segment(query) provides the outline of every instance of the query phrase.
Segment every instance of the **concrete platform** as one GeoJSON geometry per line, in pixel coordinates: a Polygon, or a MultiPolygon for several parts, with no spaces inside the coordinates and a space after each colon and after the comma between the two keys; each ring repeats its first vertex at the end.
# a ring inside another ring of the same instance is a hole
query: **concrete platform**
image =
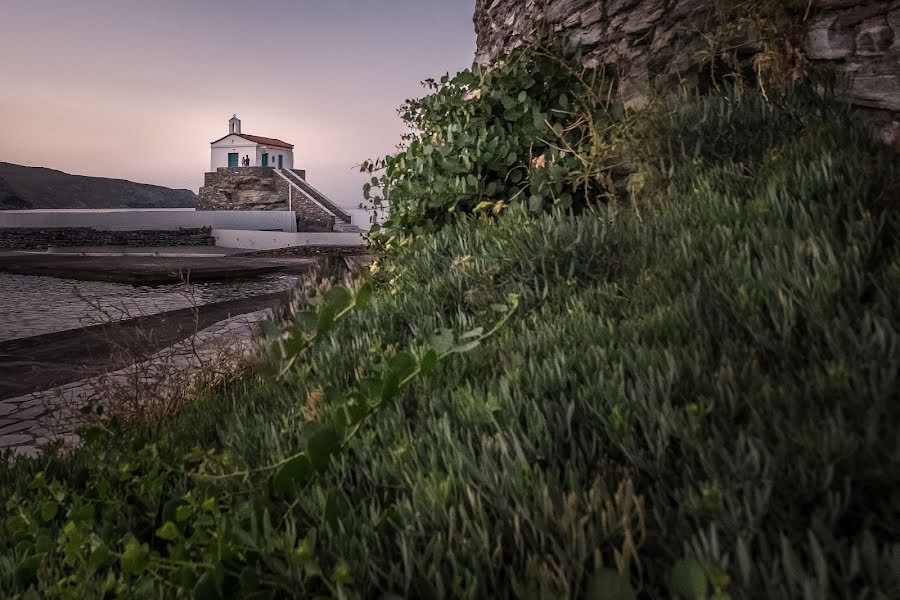
{"type": "Polygon", "coordinates": [[[294,257],[260,258],[229,256],[157,256],[121,255],[88,256],[44,253],[36,254],[17,253],[0,255],[0,271],[24,275],[37,275],[69,279],[134,284],[151,284],[174,283],[185,281],[222,280],[246,278],[274,272],[303,272],[310,269],[316,263],[315,259],[294,257]]]}

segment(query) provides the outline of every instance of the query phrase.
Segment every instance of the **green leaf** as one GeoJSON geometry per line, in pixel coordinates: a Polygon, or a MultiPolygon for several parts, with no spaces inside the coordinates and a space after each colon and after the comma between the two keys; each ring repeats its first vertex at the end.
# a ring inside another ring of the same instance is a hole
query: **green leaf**
{"type": "Polygon", "coordinates": [[[298,338],[303,339],[303,333],[312,334],[316,332],[317,319],[317,315],[315,311],[310,310],[307,310],[296,313],[294,320],[296,327],[296,334],[298,338]]]}
{"type": "Polygon", "coordinates": [[[324,305],[332,308],[337,313],[345,310],[353,304],[353,294],[347,287],[337,285],[330,288],[324,295],[324,305]]]}
{"type": "Polygon", "coordinates": [[[309,460],[314,468],[318,469],[326,467],[329,463],[332,455],[340,448],[342,442],[341,438],[335,429],[331,427],[324,427],[316,432],[307,440],[307,452],[309,460]]]}
{"type": "Polygon", "coordinates": [[[465,333],[460,336],[460,340],[465,340],[474,338],[478,338],[482,336],[484,332],[484,327],[478,327],[465,333]]]}
{"type": "Polygon", "coordinates": [[[472,340],[472,341],[454,346],[451,351],[452,353],[459,354],[466,353],[476,348],[481,344],[481,340],[472,340]]]}
{"type": "Polygon", "coordinates": [[[318,335],[323,335],[328,333],[333,327],[337,313],[331,305],[326,305],[318,310],[317,316],[316,331],[318,335]]]}
{"type": "Polygon", "coordinates": [[[356,290],[354,301],[357,309],[367,306],[372,296],[372,284],[366,283],[356,290]]]}
{"type": "Polygon", "coordinates": [[[629,581],[615,570],[603,568],[595,573],[589,580],[585,596],[586,600],[636,600],[636,595],[629,581]]]}
{"type": "Polygon", "coordinates": [[[58,505],[56,502],[47,500],[41,506],[40,514],[41,518],[44,522],[49,522],[55,518],[58,512],[58,505]]]}
{"type": "Polygon", "coordinates": [[[429,344],[439,356],[446,353],[453,347],[454,341],[453,331],[445,328],[439,330],[429,338],[429,344]]]}
{"type": "Polygon", "coordinates": [[[281,466],[272,477],[271,482],[272,491],[276,494],[282,494],[288,492],[296,486],[308,481],[314,472],[314,468],[308,457],[304,454],[299,454],[281,466]]]}
{"type": "Polygon", "coordinates": [[[399,394],[401,380],[397,372],[389,369],[389,370],[383,374],[381,389],[381,403],[387,403],[394,399],[399,394]]]}
{"type": "Polygon", "coordinates": [[[172,541],[180,537],[181,533],[176,525],[171,521],[166,521],[163,526],[157,529],[155,533],[157,537],[167,541],[172,541]]]}
{"type": "Polygon", "coordinates": [[[349,564],[345,561],[341,560],[335,567],[332,573],[331,578],[334,584],[341,585],[352,581],[352,573],[349,564]]]}
{"type": "Polygon", "coordinates": [[[401,382],[415,372],[417,366],[417,362],[414,356],[408,352],[400,352],[391,358],[389,362],[388,368],[395,373],[401,382]]]}
{"type": "Polygon", "coordinates": [[[701,564],[696,559],[684,559],[677,562],[673,567],[670,579],[670,592],[685,600],[706,600],[708,591],[707,577],[701,564]]]}
{"type": "Polygon", "coordinates": [[[434,349],[428,349],[419,361],[419,369],[422,376],[426,376],[433,372],[438,362],[438,356],[434,349]]]}
{"type": "Polygon", "coordinates": [[[125,549],[120,558],[120,563],[123,571],[127,573],[137,574],[144,570],[148,562],[149,555],[147,544],[141,544],[134,538],[130,538],[126,544],[125,549]]]}
{"type": "Polygon", "coordinates": [[[518,98],[517,98],[519,103],[525,103],[528,98],[528,96],[527,92],[523,90],[518,94],[518,98]]]}
{"type": "Polygon", "coordinates": [[[79,504],[70,509],[68,517],[72,522],[79,523],[89,522],[94,520],[94,507],[93,503],[89,503],[85,504],[79,504]]]}
{"type": "Polygon", "coordinates": [[[543,210],[544,201],[542,197],[536,194],[530,196],[528,203],[528,207],[530,211],[535,212],[539,212],[543,210]]]}

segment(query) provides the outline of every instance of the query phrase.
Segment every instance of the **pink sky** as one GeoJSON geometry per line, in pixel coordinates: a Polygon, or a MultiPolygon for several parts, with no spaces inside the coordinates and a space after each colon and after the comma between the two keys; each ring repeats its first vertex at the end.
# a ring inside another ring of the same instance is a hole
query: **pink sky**
{"type": "Polygon", "coordinates": [[[227,120],[236,112],[246,133],[280,138],[295,145],[295,166],[307,169],[310,181],[342,204],[353,205],[361,201],[361,178],[352,168],[362,160],[393,151],[404,128],[395,111],[406,98],[423,95],[418,81],[470,66],[474,53],[473,0],[272,0],[265,2],[222,0],[46,0],[10,3],[2,8],[3,52],[0,58],[0,116],[4,122],[0,139],[0,161],[55,168],[72,173],[120,178],[197,191],[209,166],[209,143],[227,133],[227,120]]]}

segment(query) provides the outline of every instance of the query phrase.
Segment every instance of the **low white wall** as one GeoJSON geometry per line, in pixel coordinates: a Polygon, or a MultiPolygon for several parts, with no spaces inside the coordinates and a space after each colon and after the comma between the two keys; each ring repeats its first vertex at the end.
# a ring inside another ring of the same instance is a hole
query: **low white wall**
{"type": "MultiPolygon", "coordinates": [[[[369,231],[372,226],[373,209],[362,209],[354,207],[347,207],[341,206],[342,209],[351,216],[352,224],[364,231],[369,231]]],[[[387,218],[388,209],[379,209],[376,214],[376,222],[380,224],[384,222],[387,218]]]]}
{"type": "Polygon", "coordinates": [[[176,230],[180,228],[194,228],[207,227],[216,229],[296,232],[296,219],[294,213],[289,211],[198,211],[191,209],[99,209],[95,210],[30,210],[0,211],[0,228],[60,228],[87,227],[102,231],[155,230],[176,230]]]}
{"type": "Polygon", "coordinates": [[[363,237],[357,233],[324,232],[320,233],[307,232],[289,233],[281,232],[214,229],[211,234],[215,238],[217,247],[246,249],[251,250],[269,250],[305,246],[354,246],[363,244],[363,237]]]}

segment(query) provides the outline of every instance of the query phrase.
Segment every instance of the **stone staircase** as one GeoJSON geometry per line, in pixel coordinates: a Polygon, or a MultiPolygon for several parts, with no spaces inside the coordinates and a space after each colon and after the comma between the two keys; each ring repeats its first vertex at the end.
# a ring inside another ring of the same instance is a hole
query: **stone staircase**
{"type": "Polygon", "coordinates": [[[352,221],[352,217],[345,211],[326,196],[310,184],[294,170],[288,169],[282,169],[280,172],[294,185],[300,189],[304,193],[326,208],[336,216],[335,231],[340,222],[346,225],[351,225],[352,221]]]}

